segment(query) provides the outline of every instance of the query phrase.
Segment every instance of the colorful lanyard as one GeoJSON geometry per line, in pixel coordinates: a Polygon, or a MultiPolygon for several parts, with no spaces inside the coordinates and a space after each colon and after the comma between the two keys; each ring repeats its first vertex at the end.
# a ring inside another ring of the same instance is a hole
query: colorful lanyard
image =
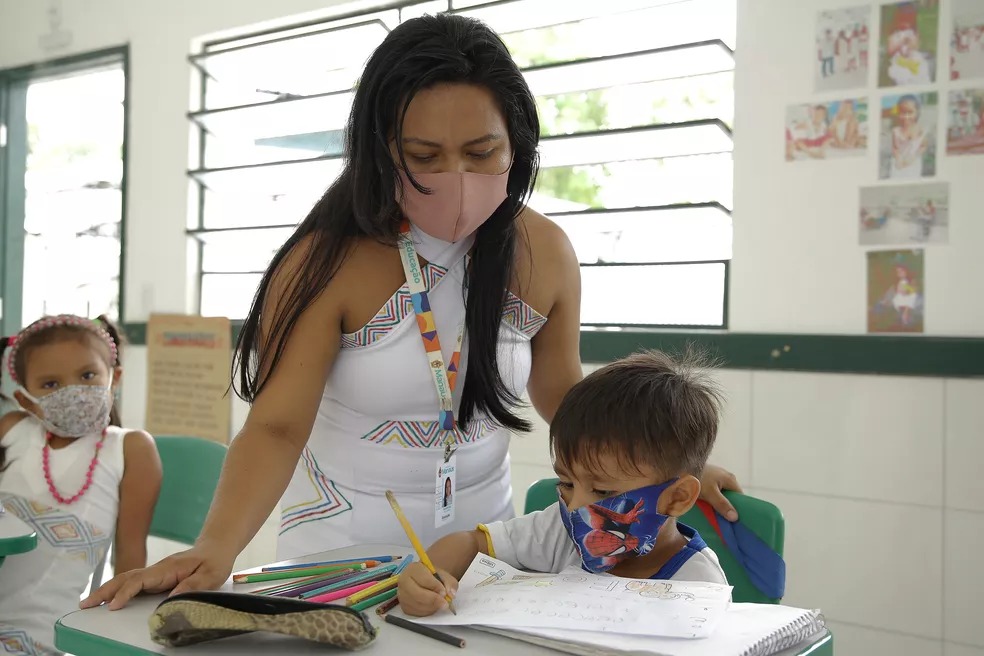
{"type": "MultiPolygon", "coordinates": [[[[457,378],[464,331],[464,321],[458,331],[456,347],[449,364],[445,363],[424,277],[413,242],[409,221],[404,221],[401,227],[399,242],[399,249],[416,319],[434,383],[440,402],[439,424],[441,429],[450,432],[448,446],[454,439],[455,423],[453,405],[453,392],[457,378]]],[[[446,457],[451,453],[446,448],[446,457]]]]}

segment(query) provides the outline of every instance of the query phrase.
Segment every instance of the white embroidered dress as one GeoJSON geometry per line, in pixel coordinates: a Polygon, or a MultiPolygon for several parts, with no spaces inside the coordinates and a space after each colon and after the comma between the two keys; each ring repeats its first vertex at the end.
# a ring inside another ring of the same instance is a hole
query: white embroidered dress
{"type": "MultiPolygon", "coordinates": [[[[79,598],[96,566],[105,556],[114,534],[119,508],[119,486],[124,469],[123,442],[127,430],[114,427],[108,429],[90,487],[78,501],[70,505],[59,504],[48,489],[42,469],[42,453],[45,442],[45,430],[37,420],[28,417],[15,425],[0,442],[6,450],[7,469],[0,475],[0,501],[6,509],[34,528],[38,536],[38,547],[31,552],[8,557],[0,568],[0,654],[40,654],[61,653],[54,650],[54,623],[62,616],[78,608],[79,598]]],[[[100,435],[94,434],[77,439],[63,448],[50,450],[51,475],[61,496],[72,496],[82,487],[100,435]]]]}
{"type": "MultiPolygon", "coordinates": [[[[443,448],[437,421],[440,406],[405,283],[360,332],[344,335],[309,440],[282,500],[278,558],[290,558],[353,544],[380,543],[404,544],[408,541],[383,494],[391,489],[425,546],[447,533],[474,528],[477,524],[506,519],[513,515],[508,454],[509,432],[484,417],[476,417],[459,436],[454,520],[438,529],[435,520],[435,485],[437,468],[443,448]]],[[[412,235],[419,255],[429,263],[423,269],[446,363],[450,359],[465,312],[463,287],[466,255],[474,238],[448,244],[413,228],[412,235]]],[[[510,293],[503,314],[498,347],[500,370],[508,387],[519,396],[525,390],[531,367],[531,339],[547,320],[510,293]]],[[[454,394],[456,414],[467,377],[468,335],[460,357],[461,368],[454,394]]]]}

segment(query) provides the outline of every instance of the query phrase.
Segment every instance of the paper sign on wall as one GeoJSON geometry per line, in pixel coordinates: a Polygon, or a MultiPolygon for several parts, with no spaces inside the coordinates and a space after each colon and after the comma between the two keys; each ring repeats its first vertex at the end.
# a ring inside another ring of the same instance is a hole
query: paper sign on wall
{"type": "Polygon", "coordinates": [[[229,319],[181,315],[151,315],[147,324],[148,368],[146,429],[152,434],[202,437],[225,444],[229,441],[231,429],[231,398],[229,393],[231,362],[231,328],[229,319]]]}

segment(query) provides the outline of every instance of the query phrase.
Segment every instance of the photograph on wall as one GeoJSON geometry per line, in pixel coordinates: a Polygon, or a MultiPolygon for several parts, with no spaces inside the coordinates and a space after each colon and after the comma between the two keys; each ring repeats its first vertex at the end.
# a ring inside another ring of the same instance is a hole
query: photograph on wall
{"type": "Polygon", "coordinates": [[[819,92],[866,87],[868,79],[871,7],[867,6],[844,8],[820,12],[816,23],[814,75],[815,90],[819,92]]]}
{"type": "Polygon", "coordinates": [[[950,38],[950,76],[952,80],[962,80],[972,78],[984,78],[984,3],[979,0],[951,0],[952,31],[950,38]]]}
{"type": "Polygon", "coordinates": [[[864,187],[860,189],[859,245],[864,246],[893,246],[923,244],[944,244],[949,242],[949,183],[918,183],[913,184],[864,187]]]}
{"type": "Polygon", "coordinates": [[[984,154],[984,88],[977,89],[953,90],[949,94],[947,133],[947,154],[952,155],[984,154]]]}
{"type": "Polygon", "coordinates": [[[787,106],[785,133],[787,162],[814,159],[832,159],[865,155],[868,141],[868,104],[865,98],[857,98],[787,106]]]}
{"type": "Polygon", "coordinates": [[[938,93],[932,93],[892,95],[882,97],[880,105],[881,111],[879,166],[879,178],[884,179],[916,179],[935,176],[936,172],[936,131],[938,123],[938,93]]]}
{"type": "Polygon", "coordinates": [[[936,80],[938,35],[939,29],[939,0],[910,0],[905,2],[881,5],[881,28],[879,42],[879,86],[884,87],[929,84],[936,80]]]}
{"type": "Polygon", "coordinates": [[[920,333],[924,331],[924,307],[925,303],[924,284],[925,277],[924,250],[911,250],[870,251],[867,255],[867,291],[868,307],[867,328],[869,333],[920,333]]]}

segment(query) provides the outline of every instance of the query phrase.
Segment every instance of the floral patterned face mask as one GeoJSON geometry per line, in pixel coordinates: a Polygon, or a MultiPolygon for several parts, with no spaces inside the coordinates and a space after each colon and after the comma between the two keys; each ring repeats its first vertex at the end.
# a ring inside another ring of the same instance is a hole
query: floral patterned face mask
{"type": "Polygon", "coordinates": [[[39,418],[47,430],[57,436],[68,438],[77,438],[96,433],[100,433],[107,428],[113,403],[113,395],[112,384],[108,387],[96,385],[73,385],[61,388],[51,393],[36,399],[25,393],[28,398],[38,405],[43,413],[43,418],[39,418]]]}

